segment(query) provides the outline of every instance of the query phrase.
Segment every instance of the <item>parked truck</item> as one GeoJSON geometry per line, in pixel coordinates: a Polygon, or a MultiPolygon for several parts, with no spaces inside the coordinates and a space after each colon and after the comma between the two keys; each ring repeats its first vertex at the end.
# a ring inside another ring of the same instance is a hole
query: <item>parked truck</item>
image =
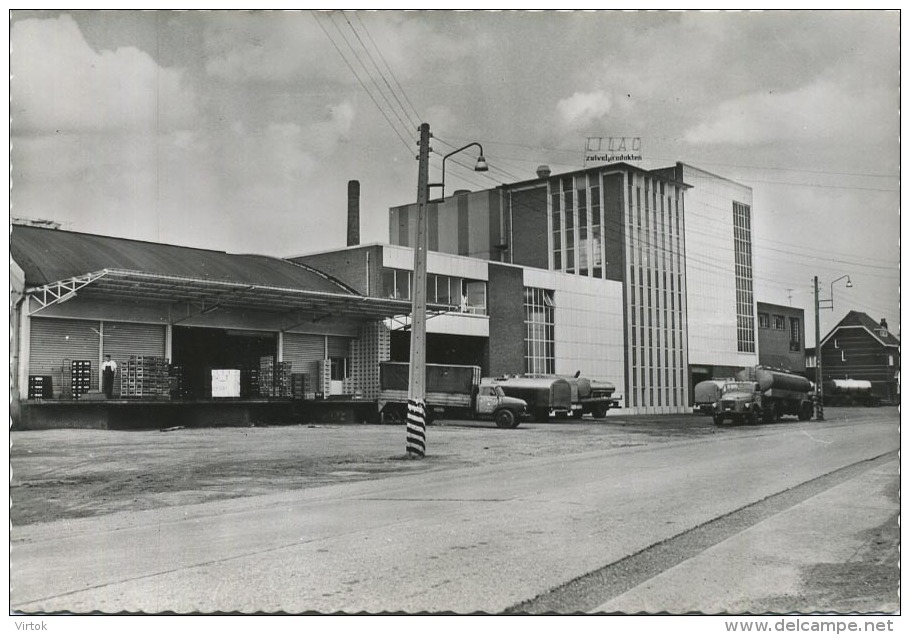
{"type": "Polygon", "coordinates": [[[565,378],[551,375],[506,375],[495,378],[496,385],[500,386],[506,395],[525,401],[534,421],[547,422],[551,417],[565,418],[572,413],[572,392],[571,385],[565,378]]]}
{"type": "MultiPolygon", "coordinates": [[[[481,370],[479,366],[459,365],[426,364],[426,414],[428,422],[436,418],[475,419],[491,419],[499,428],[516,428],[528,415],[528,404],[521,399],[509,396],[498,386],[495,380],[481,377],[481,370]]],[[[380,397],[377,404],[381,422],[404,421],[406,417],[409,385],[409,364],[401,362],[381,362],[380,367],[380,397]]]]}
{"type": "Polygon", "coordinates": [[[736,381],[725,384],[720,399],[715,403],[714,423],[721,426],[726,420],[756,423],[761,420],[767,423],[777,421],[784,415],[796,415],[801,422],[811,419],[813,412],[813,404],[810,394],[812,390],[811,382],[804,377],[787,371],[770,369],[759,366],[736,373],[736,381]]]}
{"type": "Polygon", "coordinates": [[[569,414],[578,420],[586,414],[590,414],[596,418],[604,418],[610,408],[620,407],[619,400],[613,397],[615,390],[615,385],[606,381],[592,380],[582,376],[579,372],[572,376],[536,374],[525,374],[521,377],[538,379],[557,378],[564,379],[569,383],[571,394],[571,406],[569,414]]]}
{"type": "Polygon", "coordinates": [[[731,378],[713,379],[702,381],[695,385],[694,390],[694,403],[693,410],[704,415],[713,415],[714,411],[715,405],[719,399],[723,389],[726,384],[735,380],[731,378]]]}
{"type": "Polygon", "coordinates": [[[859,405],[871,407],[880,405],[880,398],[873,392],[871,382],[866,380],[844,379],[834,379],[823,382],[823,393],[824,405],[839,406],[846,406],[859,405]]]}

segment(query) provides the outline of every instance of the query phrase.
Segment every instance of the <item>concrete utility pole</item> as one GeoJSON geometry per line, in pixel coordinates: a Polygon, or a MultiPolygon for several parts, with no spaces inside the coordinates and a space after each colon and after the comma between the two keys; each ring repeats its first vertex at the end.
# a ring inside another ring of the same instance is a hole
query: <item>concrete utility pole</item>
{"type": "Polygon", "coordinates": [[[815,340],[816,370],[815,374],[816,378],[816,420],[820,421],[824,421],[823,396],[822,369],[822,358],[820,346],[819,302],[819,295],[818,276],[814,276],[814,283],[815,313],[815,340]]]}
{"type": "Polygon", "coordinates": [[[423,123],[420,127],[417,205],[417,225],[414,246],[414,262],[411,292],[412,298],[409,385],[407,416],[407,455],[414,458],[424,458],[426,449],[426,289],[427,267],[427,207],[429,196],[429,143],[431,136],[429,124],[423,123]]]}

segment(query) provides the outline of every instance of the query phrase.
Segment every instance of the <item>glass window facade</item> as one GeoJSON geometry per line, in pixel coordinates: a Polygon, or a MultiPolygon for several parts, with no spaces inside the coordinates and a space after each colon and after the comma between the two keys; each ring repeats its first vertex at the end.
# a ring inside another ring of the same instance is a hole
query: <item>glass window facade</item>
{"type": "Polygon", "coordinates": [[[554,291],[546,289],[528,287],[524,291],[525,322],[526,328],[525,345],[525,368],[527,373],[538,373],[551,374],[555,372],[554,291]]]}
{"type": "MultiPolygon", "coordinates": [[[[445,304],[458,307],[460,312],[487,315],[487,281],[466,279],[459,277],[427,273],[427,303],[436,304],[445,304]]],[[[402,299],[411,299],[411,271],[399,269],[382,268],[383,297],[402,299]]]]}
{"type": "Polygon", "coordinates": [[[738,351],[744,353],[755,353],[755,328],[753,314],[754,301],[753,296],[753,283],[751,239],[751,211],[749,206],[734,201],[733,206],[735,275],[736,289],[737,341],[738,351]]]}
{"type": "Polygon", "coordinates": [[[627,301],[629,358],[627,404],[634,408],[676,408],[686,405],[685,379],[686,375],[684,323],[685,306],[684,259],[682,233],[683,198],[682,191],[660,179],[628,172],[626,176],[625,227],[628,292],[627,301]]]}
{"type": "Polygon", "coordinates": [[[602,190],[599,173],[569,175],[550,180],[550,204],[551,266],[553,270],[562,271],[588,277],[605,278],[602,190]]]}

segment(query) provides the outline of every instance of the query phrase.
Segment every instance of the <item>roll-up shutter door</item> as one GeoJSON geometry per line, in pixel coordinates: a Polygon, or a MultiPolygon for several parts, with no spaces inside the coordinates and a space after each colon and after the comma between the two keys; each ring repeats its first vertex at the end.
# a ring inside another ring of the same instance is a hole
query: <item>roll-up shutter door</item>
{"type": "Polygon", "coordinates": [[[283,361],[292,363],[291,372],[296,373],[309,373],[313,379],[318,376],[318,363],[325,358],[325,336],[321,335],[290,333],[285,333],[283,339],[283,361]]]}
{"type": "Polygon", "coordinates": [[[53,384],[52,389],[55,397],[70,396],[70,363],[74,360],[87,360],[91,362],[91,389],[98,389],[100,334],[100,323],[95,321],[33,317],[30,323],[29,375],[51,375],[53,384]]]}
{"type": "Polygon", "coordinates": [[[328,342],[327,346],[328,350],[328,357],[333,358],[338,357],[342,357],[346,358],[350,357],[351,339],[352,338],[335,336],[328,336],[328,342]]]}
{"type": "Polygon", "coordinates": [[[113,395],[119,396],[121,387],[120,374],[125,368],[125,364],[131,356],[144,356],[165,357],[165,325],[115,322],[104,322],[103,355],[111,355],[112,360],[118,364],[118,374],[115,378],[113,386],[113,395]]]}
{"type": "Polygon", "coordinates": [[[104,322],[103,355],[110,355],[119,367],[132,356],[148,356],[165,357],[165,325],[112,322],[104,322]]]}

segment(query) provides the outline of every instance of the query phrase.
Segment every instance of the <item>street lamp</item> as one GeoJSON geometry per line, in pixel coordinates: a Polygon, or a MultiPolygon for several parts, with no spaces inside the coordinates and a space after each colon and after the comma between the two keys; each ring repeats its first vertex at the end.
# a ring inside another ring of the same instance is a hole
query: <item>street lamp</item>
{"type": "Polygon", "coordinates": [[[472,142],[443,156],[441,174],[441,181],[438,183],[431,183],[427,187],[438,187],[442,189],[442,194],[441,198],[445,199],[445,163],[448,158],[469,148],[475,146],[479,149],[479,155],[474,168],[474,172],[484,172],[488,171],[488,166],[485,160],[481,144],[477,142],[472,142]]]}
{"type": "Polygon", "coordinates": [[[820,345],[820,333],[819,312],[820,308],[829,309],[833,311],[834,305],[833,301],[834,297],[833,294],[834,284],[842,280],[846,279],[845,288],[852,288],[852,282],[849,275],[844,275],[834,280],[830,284],[830,296],[826,299],[819,299],[819,283],[817,275],[814,279],[815,313],[815,336],[816,344],[815,348],[816,362],[816,419],[820,421],[824,420],[823,401],[823,395],[824,391],[823,387],[822,356],[820,345]]]}
{"type": "Polygon", "coordinates": [[[447,154],[442,159],[442,183],[430,184],[428,178],[429,171],[430,133],[429,124],[424,123],[419,128],[420,132],[418,160],[417,224],[414,248],[409,379],[408,404],[406,420],[407,446],[407,456],[414,458],[425,457],[426,441],[426,290],[427,266],[427,209],[430,187],[441,187],[444,193],[445,162],[449,157],[475,145],[481,150],[474,171],[488,171],[481,144],[474,142],[447,154]]]}

